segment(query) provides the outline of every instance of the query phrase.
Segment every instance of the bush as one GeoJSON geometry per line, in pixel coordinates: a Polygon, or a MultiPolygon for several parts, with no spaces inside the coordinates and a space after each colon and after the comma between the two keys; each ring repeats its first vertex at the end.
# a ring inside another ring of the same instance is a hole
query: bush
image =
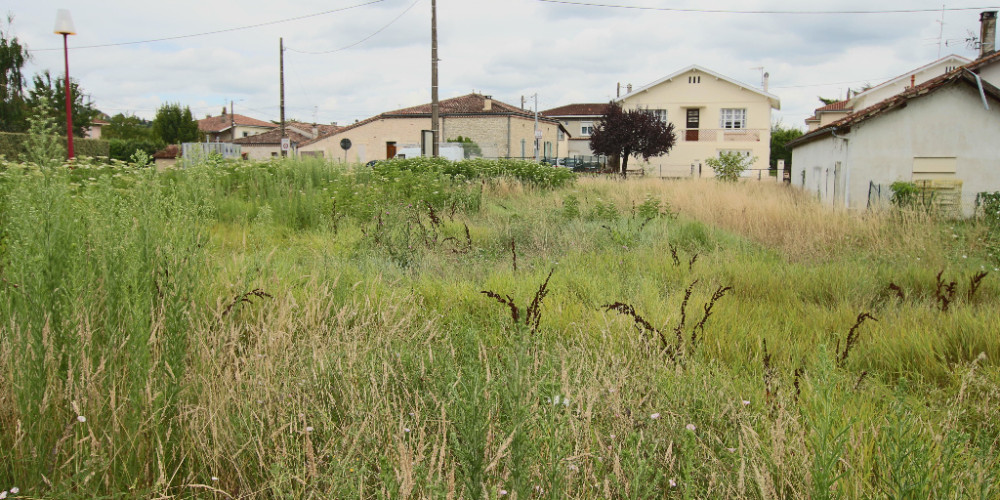
{"type": "Polygon", "coordinates": [[[162,141],[147,139],[112,139],[108,141],[109,147],[109,153],[106,155],[113,159],[124,161],[129,161],[136,151],[142,151],[148,155],[152,155],[157,151],[164,147],[162,141]]]}
{"type": "Polygon", "coordinates": [[[982,192],[977,194],[976,200],[977,214],[984,220],[994,225],[1000,225],[1000,191],[996,192],[982,192]]]}
{"type": "MultiPolygon", "coordinates": [[[[23,155],[27,153],[28,134],[24,133],[14,133],[0,132],[0,154],[10,160],[19,160],[23,155]]],[[[74,148],[77,156],[98,157],[110,157],[110,145],[109,141],[97,139],[74,138],[74,148]]],[[[58,138],[59,144],[65,144],[66,140],[65,136],[52,136],[58,138]]]]}
{"type": "Polygon", "coordinates": [[[751,166],[758,159],[755,157],[747,157],[735,152],[720,152],[718,158],[710,158],[705,161],[713,170],[717,178],[724,181],[734,182],[739,179],[740,175],[751,166]]]}
{"type": "Polygon", "coordinates": [[[901,207],[912,207],[916,202],[919,195],[920,191],[913,182],[898,181],[891,184],[890,187],[892,194],[891,201],[894,206],[901,207]]]}

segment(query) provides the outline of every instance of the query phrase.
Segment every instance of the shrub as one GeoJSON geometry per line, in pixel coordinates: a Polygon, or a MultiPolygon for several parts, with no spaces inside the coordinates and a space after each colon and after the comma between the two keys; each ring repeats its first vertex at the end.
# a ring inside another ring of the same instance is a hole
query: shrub
{"type": "Polygon", "coordinates": [[[163,147],[162,141],[146,139],[112,139],[108,141],[109,150],[106,155],[113,159],[124,161],[129,161],[133,154],[138,151],[142,151],[148,155],[152,155],[157,151],[163,147]]]}
{"type": "Polygon", "coordinates": [[[912,207],[915,203],[920,192],[920,191],[914,183],[902,181],[895,181],[890,186],[892,193],[891,201],[894,206],[901,207],[912,207]]]}
{"type": "Polygon", "coordinates": [[[977,212],[980,217],[987,222],[994,225],[1000,225],[1000,191],[996,192],[982,192],[977,194],[976,201],[977,212]]]}
{"type": "Polygon", "coordinates": [[[719,157],[706,159],[706,162],[713,170],[717,178],[723,181],[734,182],[739,179],[740,175],[754,164],[757,158],[753,157],[744,156],[736,152],[720,152],[719,157]]]}

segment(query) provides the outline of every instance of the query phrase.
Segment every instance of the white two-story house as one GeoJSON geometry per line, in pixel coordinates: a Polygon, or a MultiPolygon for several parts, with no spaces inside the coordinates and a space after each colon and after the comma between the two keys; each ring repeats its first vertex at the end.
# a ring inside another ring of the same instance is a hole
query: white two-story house
{"type": "Polygon", "coordinates": [[[641,158],[628,160],[630,168],[642,167],[647,174],[664,177],[714,176],[704,160],[717,156],[722,152],[735,152],[756,159],[751,169],[768,169],[770,150],[771,109],[780,109],[780,99],[764,89],[756,88],[697,65],[692,65],[645,86],[633,90],[615,100],[625,109],[646,109],[675,126],[676,143],[668,155],[652,158],[646,163],[641,158]]]}

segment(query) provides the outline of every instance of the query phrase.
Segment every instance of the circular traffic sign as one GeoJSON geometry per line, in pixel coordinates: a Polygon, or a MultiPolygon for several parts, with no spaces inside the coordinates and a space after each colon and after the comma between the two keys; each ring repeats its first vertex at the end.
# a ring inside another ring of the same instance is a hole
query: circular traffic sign
{"type": "Polygon", "coordinates": [[[340,147],[345,151],[351,148],[352,144],[350,139],[346,138],[343,138],[340,142],[340,147]]]}

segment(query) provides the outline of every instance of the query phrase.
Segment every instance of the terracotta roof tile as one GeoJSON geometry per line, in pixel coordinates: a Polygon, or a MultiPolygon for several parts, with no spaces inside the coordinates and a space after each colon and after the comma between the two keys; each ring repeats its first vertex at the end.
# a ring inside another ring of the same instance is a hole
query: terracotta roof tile
{"type": "Polygon", "coordinates": [[[576,116],[599,116],[603,115],[608,105],[607,103],[576,103],[554,108],[540,112],[541,115],[549,117],[576,116]]]}
{"type": "Polygon", "coordinates": [[[824,106],[816,109],[816,113],[824,112],[837,111],[847,111],[849,112],[852,108],[849,100],[842,100],[824,106]]]}
{"type": "Polygon", "coordinates": [[[181,157],[181,150],[179,146],[180,145],[172,144],[167,146],[162,150],[158,151],[153,154],[153,159],[173,159],[181,157]]]}
{"type": "Polygon", "coordinates": [[[206,132],[219,132],[230,128],[233,121],[239,126],[275,127],[275,124],[238,114],[225,114],[227,115],[213,116],[198,120],[199,130],[206,132]]]}
{"type": "MultiPolygon", "coordinates": [[[[281,132],[279,127],[264,133],[235,139],[232,143],[243,145],[280,145],[281,141],[281,132]]],[[[286,136],[290,139],[293,144],[298,145],[307,142],[310,138],[295,131],[290,129],[286,125],[286,136]]]]}

